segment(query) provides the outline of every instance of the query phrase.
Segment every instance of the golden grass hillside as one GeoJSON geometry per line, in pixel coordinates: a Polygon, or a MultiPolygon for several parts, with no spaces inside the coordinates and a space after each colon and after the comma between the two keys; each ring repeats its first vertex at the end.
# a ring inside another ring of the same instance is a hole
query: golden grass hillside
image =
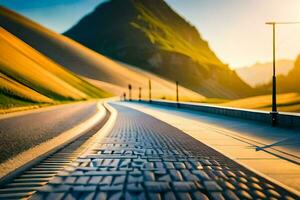
{"type": "Polygon", "coordinates": [[[104,97],[108,96],[108,94],[76,76],[40,53],[4,29],[0,27],[0,86],[1,100],[0,107],[5,108],[14,106],[14,104],[9,104],[9,98],[13,102],[22,101],[21,105],[29,103],[53,103],[56,101],[77,100],[81,100],[104,97]]]}
{"type": "MultiPolygon", "coordinates": [[[[93,51],[66,37],[50,30],[26,18],[3,7],[0,7],[0,23],[7,30],[25,42],[57,63],[76,73],[93,81],[92,82],[102,86],[101,88],[119,96],[122,92],[127,91],[128,84],[132,84],[134,89],[142,87],[144,93],[146,88],[148,88],[148,79],[152,78],[153,98],[166,98],[175,96],[175,83],[163,79],[153,74],[140,71],[136,68],[123,65],[93,51]]],[[[190,100],[200,100],[205,97],[185,88],[180,88],[182,98],[187,98],[190,100]]]]}
{"type": "MultiPolygon", "coordinates": [[[[230,107],[242,108],[251,109],[257,109],[271,111],[272,103],[272,96],[270,95],[261,95],[263,96],[258,96],[241,99],[219,104],[218,105],[230,107]]],[[[284,112],[300,112],[300,94],[298,93],[286,93],[284,94],[278,94],[277,97],[277,102],[278,110],[284,112]]]]}

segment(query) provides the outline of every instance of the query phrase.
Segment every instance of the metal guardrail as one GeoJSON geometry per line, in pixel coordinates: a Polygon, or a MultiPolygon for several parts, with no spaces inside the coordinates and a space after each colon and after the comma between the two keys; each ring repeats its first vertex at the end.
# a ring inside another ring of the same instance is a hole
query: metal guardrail
{"type": "MultiPolygon", "coordinates": [[[[247,109],[241,109],[237,108],[225,107],[200,103],[179,102],[179,104],[175,101],[155,100],[151,100],[151,104],[174,107],[178,107],[184,109],[196,111],[209,113],[232,117],[266,123],[271,123],[271,117],[270,112],[264,111],[255,110],[247,109]]],[[[277,126],[283,127],[294,128],[300,128],[300,114],[283,112],[278,113],[278,122],[277,126]]],[[[144,100],[140,101],[135,102],[140,102],[149,103],[149,101],[144,100]]]]}

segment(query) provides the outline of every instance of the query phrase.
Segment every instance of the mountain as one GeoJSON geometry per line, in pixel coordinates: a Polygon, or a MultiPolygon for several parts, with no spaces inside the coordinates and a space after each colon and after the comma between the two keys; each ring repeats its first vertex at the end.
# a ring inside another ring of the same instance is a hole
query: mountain
{"type": "MultiPolygon", "coordinates": [[[[271,81],[272,78],[273,64],[272,62],[268,62],[264,63],[257,63],[251,66],[247,67],[239,68],[235,70],[242,80],[253,87],[254,87],[265,84],[271,81]]],[[[285,59],[280,60],[276,61],[276,74],[279,75],[287,75],[294,65],[294,61],[285,59]]]]}
{"type": "MultiPolygon", "coordinates": [[[[146,93],[145,91],[148,86],[148,81],[151,77],[154,98],[165,98],[174,97],[175,85],[173,82],[167,81],[155,75],[133,67],[116,62],[100,54],[95,52],[72,40],[64,36],[54,32],[34,22],[29,19],[14,12],[4,7],[0,7],[0,25],[7,30],[50,59],[71,71],[80,75],[85,79],[105,90],[117,95],[121,95],[125,91],[127,91],[128,83],[132,84],[134,90],[133,93],[136,98],[138,87],[142,87],[143,98],[145,98],[146,93]]],[[[205,97],[183,87],[180,87],[180,92],[182,100],[200,100],[205,97]]]]}
{"type": "Polygon", "coordinates": [[[237,98],[253,94],[253,90],[237,76],[235,72],[229,69],[227,65],[223,64],[211,49],[206,41],[202,39],[196,28],[191,25],[175,12],[162,0],[112,0],[101,4],[91,13],[84,17],[74,26],[63,34],[94,50],[111,58],[140,67],[141,68],[173,81],[178,80],[182,85],[208,97],[237,98]]]}
{"type": "Polygon", "coordinates": [[[108,96],[108,94],[83,80],[72,73],[66,70],[61,66],[46,57],[4,29],[0,27],[0,100],[0,108],[7,108],[28,103],[53,103],[57,101],[76,100],[81,100],[104,97],[108,96]]]}
{"type": "Polygon", "coordinates": [[[299,80],[300,74],[300,55],[299,55],[296,60],[294,64],[294,66],[286,76],[282,75],[277,78],[277,88],[278,92],[282,93],[293,92],[300,92],[300,84],[299,80]]]}

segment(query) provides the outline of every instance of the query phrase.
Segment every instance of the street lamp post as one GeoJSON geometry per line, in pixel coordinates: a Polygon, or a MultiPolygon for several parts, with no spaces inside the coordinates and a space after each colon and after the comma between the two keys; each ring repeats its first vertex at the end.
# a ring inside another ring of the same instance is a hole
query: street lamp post
{"type": "Polygon", "coordinates": [[[271,25],[272,27],[272,33],[273,37],[272,42],[273,50],[273,66],[272,85],[272,110],[270,114],[271,114],[272,126],[276,126],[277,124],[278,113],[277,109],[276,88],[276,52],[276,37],[275,39],[276,33],[276,25],[279,24],[299,24],[300,22],[266,22],[267,25],[271,25]]]}
{"type": "Polygon", "coordinates": [[[271,120],[272,126],[276,126],[277,122],[277,117],[278,113],[277,111],[276,94],[276,60],[275,55],[276,57],[275,51],[275,47],[276,43],[275,38],[275,31],[276,23],[274,22],[268,22],[265,24],[270,25],[272,25],[273,39],[272,38],[273,54],[273,67],[272,84],[272,110],[270,114],[271,114],[271,120]]]}
{"type": "Polygon", "coordinates": [[[132,88],[131,84],[128,85],[129,93],[129,101],[132,101],[132,93],[131,92],[132,88]]]}
{"type": "Polygon", "coordinates": [[[124,91],[123,96],[124,101],[126,101],[126,91],[125,93],[124,91]]]}
{"type": "Polygon", "coordinates": [[[152,102],[151,97],[151,79],[149,79],[149,103],[151,103],[152,102]]]}
{"type": "Polygon", "coordinates": [[[141,101],[141,92],[142,88],[140,86],[139,88],[139,101],[141,101]]]}

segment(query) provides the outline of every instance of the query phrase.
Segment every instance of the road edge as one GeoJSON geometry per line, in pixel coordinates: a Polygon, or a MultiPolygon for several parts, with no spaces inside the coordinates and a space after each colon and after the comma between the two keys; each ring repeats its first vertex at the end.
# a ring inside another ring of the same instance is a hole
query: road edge
{"type": "Polygon", "coordinates": [[[97,111],[94,115],[72,128],[59,134],[59,135],[53,138],[31,148],[30,149],[19,154],[3,163],[0,164],[0,168],[4,169],[1,173],[0,181],[0,185],[3,185],[22,173],[24,171],[30,168],[36,164],[40,162],[48,156],[52,154],[78,138],[83,135],[87,131],[93,128],[96,124],[100,123],[104,119],[107,114],[107,112],[103,105],[102,101],[97,102],[97,111]]]}

